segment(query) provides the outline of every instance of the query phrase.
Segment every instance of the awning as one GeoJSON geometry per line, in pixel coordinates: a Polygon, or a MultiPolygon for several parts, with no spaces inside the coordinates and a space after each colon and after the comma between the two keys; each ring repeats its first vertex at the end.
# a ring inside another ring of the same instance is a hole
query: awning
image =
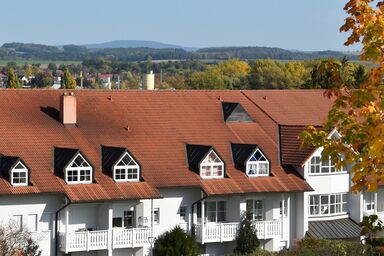
{"type": "Polygon", "coordinates": [[[361,229],[359,225],[349,218],[345,218],[343,219],[330,220],[322,221],[309,221],[308,228],[306,235],[313,238],[332,239],[347,239],[356,238],[360,237],[360,231],[361,229]]]}

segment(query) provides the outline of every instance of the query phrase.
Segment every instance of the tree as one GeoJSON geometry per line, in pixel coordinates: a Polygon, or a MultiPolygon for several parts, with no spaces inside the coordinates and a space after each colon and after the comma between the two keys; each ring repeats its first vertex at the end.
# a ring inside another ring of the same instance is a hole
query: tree
{"type": "MultiPolygon", "coordinates": [[[[349,14],[340,30],[344,32],[352,31],[344,45],[351,45],[360,41],[362,45],[361,60],[369,61],[374,64],[370,72],[355,91],[350,86],[344,82],[339,73],[328,70],[331,74],[331,87],[325,92],[326,96],[334,99],[334,104],[321,130],[311,127],[301,134],[303,146],[312,145],[317,147],[324,146],[323,153],[324,157],[330,156],[335,163],[337,168],[348,165],[353,164],[351,171],[353,175],[353,191],[360,191],[365,188],[371,191],[377,190],[379,184],[384,182],[384,101],[384,87],[382,81],[384,73],[384,30],[384,1],[360,0],[350,0],[343,9],[349,14]],[[327,139],[328,132],[335,127],[342,136],[339,140],[327,139]]],[[[333,67],[335,63],[329,60],[329,67],[333,67]]]]}
{"type": "Polygon", "coordinates": [[[54,81],[53,76],[48,72],[40,72],[31,80],[31,84],[32,86],[41,88],[46,87],[50,87],[53,85],[54,81]]]}
{"type": "Polygon", "coordinates": [[[200,248],[196,241],[195,237],[186,233],[183,229],[177,226],[171,230],[166,232],[158,237],[155,242],[153,252],[155,256],[193,256],[200,255],[200,248]]]}
{"type": "Polygon", "coordinates": [[[8,72],[8,87],[11,88],[18,88],[22,85],[21,84],[16,74],[15,73],[13,68],[10,68],[8,72]]]}
{"type": "Polygon", "coordinates": [[[61,89],[75,89],[76,87],[76,81],[72,76],[68,69],[66,67],[64,70],[64,74],[61,81],[61,89]]]}
{"type": "Polygon", "coordinates": [[[242,214],[242,215],[239,229],[236,235],[236,241],[237,245],[233,252],[243,254],[248,254],[254,252],[258,247],[260,243],[257,237],[255,225],[254,225],[252,212],[248,211],[247,211],[242,214]]]}
{"type": "Polygon", "coordinates": [[[20,230],[20,227],[11,222],[6,225],[0,226],[0,255],[7,255],[14,256],[12,255],[29,256],[41,256],[41,251],[39,251],[39,247],[36,242],[32,237],[31,233],[25,230],[20,230]]]}
{"type": "Polygon", "coordinates": [[[361,235],[365,237],[367,243],[373,245],[373,244],[378,232],[382,231],[384,229],[383,222],[379,219],[378,215],[372,215],[368,216],[364,216],[362,221],[360,224],[361,228],[362,227],[361,231],[361,235]]]}

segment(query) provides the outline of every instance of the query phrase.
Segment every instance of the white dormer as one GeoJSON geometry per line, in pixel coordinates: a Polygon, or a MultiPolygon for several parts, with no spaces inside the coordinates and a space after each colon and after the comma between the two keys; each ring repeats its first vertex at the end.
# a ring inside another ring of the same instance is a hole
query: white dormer
{"type": "Polygon", "coordinates": [[[27,186],[28,184],[28,170],[26,166],[20,161],[18,161],[18,162],[15,166],[11,171],[11,175],[10,178],[12,186],[27,186]]]}
{"type": "Polygon", "coordinates": [[[200,165],[200,175],[201,177],[206,179],[215,178],[224,178],[224,163],[213,149],[212,148],[203,160],[200,165]]]}
{"type": "Polygon", "coordinates": [[[136,161],[130,156],[128,152],[126,152],[117,162],[113,168],[113,175],[115,182],[134,181],[139,181],[140,173],[140,167],[136,161]]]}
{"type": "Polygon", "coordinates": [[[247,161],[246,164],[246,174],[251,177],[265,176],[269,176],[269,161],[261,151],[260,149],[256,149],[255,151],[247,161]]]}
{"type": "Polygon", "coordinates": [[[65,181],[69,184],[87,184],[92,183],[92,172],[93,168],[92,167],[85,159],[81,154],[82,153],[78,153],[70,163],[69,163],[65,169],[65,181]]]}

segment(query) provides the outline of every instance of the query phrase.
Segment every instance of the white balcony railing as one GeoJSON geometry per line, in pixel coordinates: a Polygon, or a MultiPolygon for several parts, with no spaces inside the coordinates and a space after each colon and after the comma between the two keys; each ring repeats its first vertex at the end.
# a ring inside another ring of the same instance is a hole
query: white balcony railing
{"type": "Polygon", "coordinates": [[[141,247],[150,242],[148,238],[149,238],[151,234],[149,228],[132,228],[130,229],[114,229],[109,232],[108,230],[89,231],[79,232],[69,232],[67,236],[65,236],[65,233],[60,233],[59,237],[60,241],[59,242],[60,250],[64,252],[88,251],[95,250],[99,250],[111,248],[130,248],[141,247]],[[112,239],[108,239],[111,233],[112,239]],[[113,242],[109,245],[109,241],[113,242]]]}
{"type": "MultiPolygon", "coordinates": [[[[196,224],[194,225],[196,237],[198,242],[202,243],[213,242],[220,242],[231,241],[235,240],[237,231],[239,227],[238,221],[233,223],[208,223],[204,225],[204,231],[202,228],[201,224],[196,224]]],[[[267,221],[256,221],[255,226],[258,238],[261,239],[268,239],[283,235],[282,234],[282,229],[281,220],[271,220],[267,221]]]]}

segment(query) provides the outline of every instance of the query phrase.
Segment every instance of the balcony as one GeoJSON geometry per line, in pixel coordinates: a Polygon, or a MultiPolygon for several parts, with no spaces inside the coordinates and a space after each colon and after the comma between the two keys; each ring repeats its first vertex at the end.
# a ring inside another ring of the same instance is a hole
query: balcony
{"type": "MultiPolygon", "coordinates": [[[[194,225],[196,237],[198,242],[202,244],[212,242],[220,242],[233,241],[235,240],[237,231],[239,227],[239,222],[235,222],[233,223],[209,223],[205,224],[203,228],[201,224],[196,224],[194,225]]],[[[269,220],[267,221],[256,221],[255,226],[258,238],[261,239],[270,239],[278,237],[282,235],[282,220],[269,220]]]]}
{"type": "Polygon", "coordinates": [[[106,230],[90,231],[74,232],[69,232],[66,237],[65,233],[59,233],[59,240],[60,250],[67,253],[70,252],[84,251],[101,250],[110,248],[114,249],[119,248],[130,248],[141,247],[148,243],[149,243],[149,238],[151,234],[150,228],[140,228],[122,229],[118,229],[106,230]]]}

